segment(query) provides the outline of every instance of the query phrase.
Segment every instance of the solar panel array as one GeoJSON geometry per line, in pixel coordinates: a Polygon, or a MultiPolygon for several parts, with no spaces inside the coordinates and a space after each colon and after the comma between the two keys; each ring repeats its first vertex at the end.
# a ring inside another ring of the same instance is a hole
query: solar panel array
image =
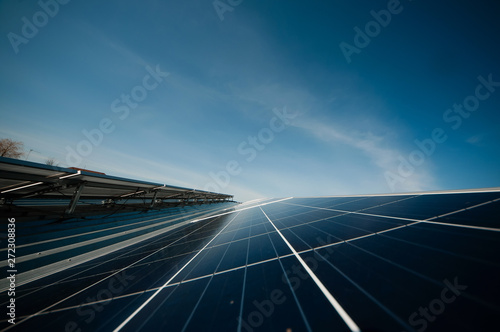
{"type": "MultiPolygon", "coordinates": [[[[500,311],[500,263],[497,255],[500,251],[500,189],[478,192],[276,199],[223,207],[210,216],[188,216],[173,227],[148,238],[41,277],[27,279],[17,290],[18,316],[16,326],[1,320],[1,329],[46,331],[385,331],[484,331],[495,325],[500,311]]],[[[158,225],[158,230],[171,224],[158,225]]]]}
{"type": "Polygon", "coordinates": [[[58,218],[64,219],[104,214],[110,210],[125,212],[191,205],[226,202],[232,200],[233,196],[224,194],[162,184],[107,175],[103,173],[82,169],[60,167],[8,158],[0,157],[0,214],[25,220],[58,218]]]}

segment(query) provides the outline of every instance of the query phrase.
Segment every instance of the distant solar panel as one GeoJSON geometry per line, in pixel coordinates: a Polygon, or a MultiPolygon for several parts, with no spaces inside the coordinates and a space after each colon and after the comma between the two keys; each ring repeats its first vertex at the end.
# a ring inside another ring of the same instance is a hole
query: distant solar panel
{"type": "Polygon", "coordinates": [[[122,215],[101,219],[96,218],[76,232],[63,224],[37,224],[39,232],[33,232],[29,222],[18,234],[25,242],[20,248],[20,281],[16,297],[19,308],[16,326],[4,320],[0,323],[3,330],[85,331],[360,331],[484,331],[495,325],[500,311],[500,263],[498,259],[500,248],[500,188],[482,191],[395,195],[347,196],[275,199],[238,205],[227,203],[219,208],[200,206],[186,214],[177,209],[168,215],[122,215]],[[61,264],[44,276],[30,273],[29,269],[42,269],[61,260],[72,261],[80,255],[122,243],[114,249],[76,264],[61,264]]]}
{"type": "Polygon", "coordinates": [[[8,158],[0,157],[0,215],[7,215],[11,217],[23,218],[27,220],[51,218],[57,216],[63,219],[103,214],[108,210],[125,211],[148,210],[154,207],[166,207],[232,201],[232,196],[224,194],[186,188],[112,176],[99,172],[78,168],[65,168],[24,161],[8,158]]]}

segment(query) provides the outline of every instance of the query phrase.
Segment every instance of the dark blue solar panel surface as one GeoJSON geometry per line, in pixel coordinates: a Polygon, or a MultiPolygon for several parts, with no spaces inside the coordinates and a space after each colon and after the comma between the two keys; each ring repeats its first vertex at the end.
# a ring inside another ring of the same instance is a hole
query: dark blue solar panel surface
{"type": "MultiPolygon", "coordinates": [[[[32,256],[18,267],[27,270],[80,253],[162,229],[171,223],[160,224],[178,217],[175,227],[157,235],[19,286],[16,291],[18,310],[17,324],[12,326],[4,318],[0,323],[1,329],[50,331],[274,331],[354,331],[358,328],[363,331],[483,331],[495,324],[500,312],[500,261],[497,256],[500,251],[500,192],[491,192],[306,198],[261,201],[235,207],[231,210],[197,221],[195,215],[173,211],[171,215],[151,216],[112,216],[112,220],[92,220],[86,225],[37,225],[42,232],[27,227],[23,239],[27,255],[127,231],[131,232],[38,258],[32,256]]],[[[7,297],[3,293],[1,303],[5,308],[7,297]]]]}

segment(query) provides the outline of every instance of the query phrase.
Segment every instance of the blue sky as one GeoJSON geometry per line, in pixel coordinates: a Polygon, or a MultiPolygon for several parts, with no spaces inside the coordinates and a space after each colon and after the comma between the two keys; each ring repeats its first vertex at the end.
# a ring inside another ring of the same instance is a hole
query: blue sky
{"type": "Polygon", "coordinates": [[[30,161],[41,162],[54,157],[61,166],[77,166],[122,176],[233,194],[241,201],[262,197],[379,193],[500,186],[500,63],[499,6],[492,1],[362,1],[215,1],[208,0],[164,1],[67,1],[43,0],[39,3],[27,1],[0,1],[0,111],[0,137],[21,140],[30,161]],[[452,106],[467,103],[460,111],[452,106]],[[347,43],[352,53],[344,54],[347,43]],[[68,157],[72,150],[79,156],[68,157]]]}

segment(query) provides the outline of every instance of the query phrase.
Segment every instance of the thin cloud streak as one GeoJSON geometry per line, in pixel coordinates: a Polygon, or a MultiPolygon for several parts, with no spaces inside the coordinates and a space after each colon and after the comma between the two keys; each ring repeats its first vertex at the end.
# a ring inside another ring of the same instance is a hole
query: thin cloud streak
{"type": "MultiPolygon", "coordinates": [[[[381,171],[374,176],[383,177],[385,172],[391,172],[397,174],[397,169],[400,162],[398,157],[406,155],[395,148],[390,148],[385,146],[387,142],[383,137],[375,135],[370,132],[359,132],[353,131],[348,134],[333,126],[316,120],[306,119],[307,120],[294,122],[293,126],[300,128],[322,141],[335,145],[341,143],[354,148],[370,159],[373,164],[377,166],[381,171]]],[[[423,165],[417,169],[413,175],[407,178],[395,188],[398,191],[418,191],[432,189],[433,178],[428,169],[423,165]]],[[[384,188],[372,188],[384,192],[389,192],[389,185],[384,188]]]]}

